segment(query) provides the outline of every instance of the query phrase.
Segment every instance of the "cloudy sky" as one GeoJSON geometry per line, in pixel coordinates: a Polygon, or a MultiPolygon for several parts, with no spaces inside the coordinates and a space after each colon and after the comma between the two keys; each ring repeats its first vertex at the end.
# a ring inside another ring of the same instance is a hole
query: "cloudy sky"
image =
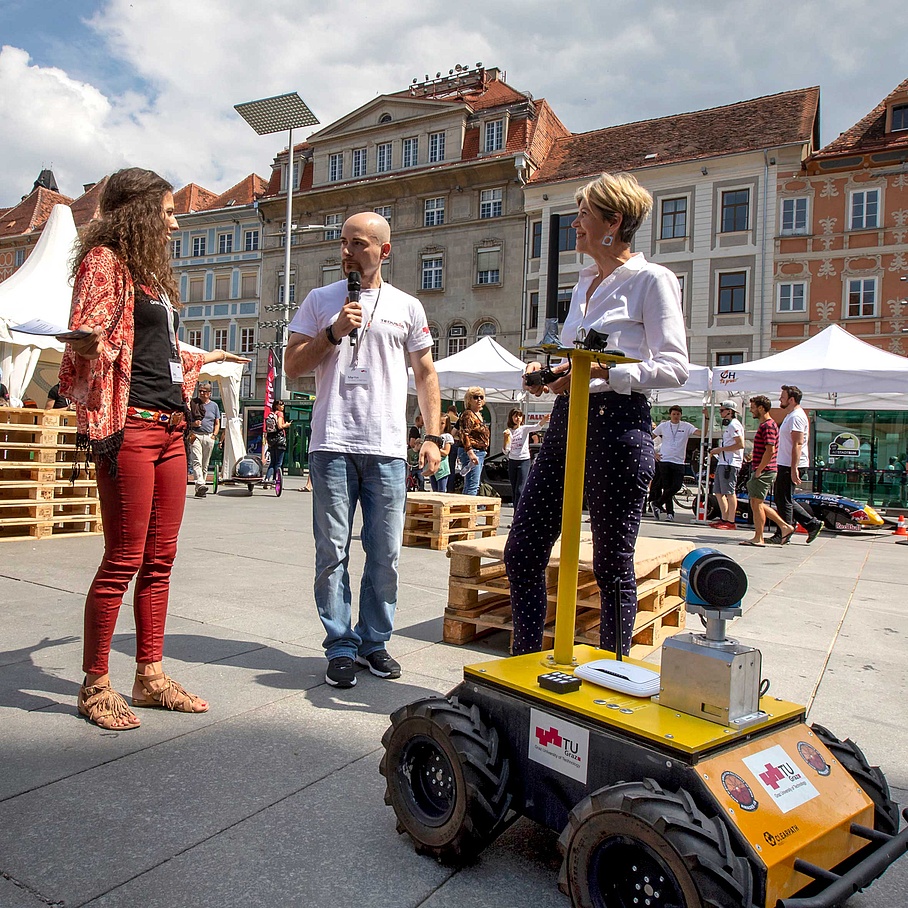
{"type": "Polygon", "coordinates": [[[872,17],[845,0],[577,0],[573,2],[393,0],[341,4],[310,0],[271,0],[261,5],[233,0],[0,0],[0,207],[16,203],[30,188],[41,167],[53,167],[62,192],[71,195],[116,167],[133,164],[155,168],[178,186],[191,181],[221,192],[253,170],[267,179],[273,154],[287,141],[282,136],[258,137],[233,110],[234,103],[297,90],[324,125],[380,94],[404,89],[413,78],[479,62],[506,70],[509,84],[547,99],[569,129],[579,132],[615,124],[715,106],[797,88],[820,84],[822,142],[828,142],[863,116],[908,75],[908,47],[904,35],[904,0],[875,0],[872,17]]]}

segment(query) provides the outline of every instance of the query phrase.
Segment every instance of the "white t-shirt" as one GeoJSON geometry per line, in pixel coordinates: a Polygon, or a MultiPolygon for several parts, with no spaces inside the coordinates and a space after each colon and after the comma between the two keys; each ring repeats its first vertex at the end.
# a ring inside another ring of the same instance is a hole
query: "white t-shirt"
{"type": "MultiPolygon", "coordinates": [[[[407,451],[406,401],[407,397],[409,354],[432,346],[432,339],[423,307],[419,300],[383,282],[378,290],[362,290],[363,324],[358,333],[358,344],[351,346],[347,337],[329,353],[315,369],[316,395],[312,414],[310,451],[329,451],[405,458],[407,451]],[[366,370],[366,384],[358,384],[345,380],[346,371],[354,364],[366,370]]],[[[289,331],[315,338],[335,321],[347,298],[347,280],[343,280],[310,291],[289,326],[289,331]]]]}
{"type": "Polygon", "coordinates": [[[633,391],[678,387],[688,379],[689,363],[679,283],[676,275],[663,266],[646,261],[642,253],[637,253],[602,281],[587,304],[586,293],[599,271],[595,264],[582,268],[577,285],[573,288],[571,303],[561,334],[563,346],[573,345],[579,328],[594,329],[609,336],[608,347],[622,350],[629,357],[640,359],[639,363],[614,365],[609,372],[609,380],[595,379],[590,382],[590,393],[611,391],[629,395],[633,391]]]}
{"type": "Polygon", "coordinates": [[[660,453],[662,462],[681,464],[686,462],[687,441],[698,430],[695,426],[682,420],[676,425],[669,420],[663,422],[656,427],[655,434],[662,438],[660,453]]]}
{"type": "Polygon", "coordinates": [[[799,460],[798,467],[805,468],[809,466],[808,442],[809,438],[809,421],[805,411],[799,405],[785,416],[779,428],[779,444],[777,458],[778,466],[792,467],[793,443],[792,432],[803,432],[803,443],[799,460]]]}
{"type": "Polygon", "coordinates": [[[530,459],[530,437],[532,429],[527,425],[523,425],[508,430],[510,434],[510,445],[508,451],[508,456],[510,460],[520,461],[530,459]]]}
{"type": "MultiPolygon", "coordinates": [[[[722,446],[727,447],[732,445],[737,437],[743,441],[745,435],[743,427],[738,418],[732,418],[727,426],[723,428],[722,446]]],[[[743,446],[733,451],[724,451],[719,454],[718,460],[720,464],[732,465],[739,468],[742,466],[744,457],[744,449],[743,446]]]]}

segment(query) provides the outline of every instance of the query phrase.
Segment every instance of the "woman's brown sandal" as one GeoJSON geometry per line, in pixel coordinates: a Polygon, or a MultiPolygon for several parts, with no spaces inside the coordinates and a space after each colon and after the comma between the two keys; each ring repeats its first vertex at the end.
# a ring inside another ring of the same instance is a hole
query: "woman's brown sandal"
{"type": "Polygon", "coordinates": [[[144,708],[158,707],[180,712],[195,713],[207,712],[208,706],[201,710],[194,709],[194,705],[203,699],[186,691],[181,685],[162,672],[156,674],[148,675],[137,673],[135,678],[143,688],[145,696],[140,698],[133,696],[132,701],[133,706],[144,708]],[[151,683],[164,681],[163,687],[158,688],[152,688],[151,683]]]}
{"type": "Polygon", "coordinates": [[[101,728],[115,731],[137,729],[141,723],[130,709],[125,698],[113,689],[109,684],[88,686],[84,684],[80,687],[77,704],[79,713],[101,728]]]}

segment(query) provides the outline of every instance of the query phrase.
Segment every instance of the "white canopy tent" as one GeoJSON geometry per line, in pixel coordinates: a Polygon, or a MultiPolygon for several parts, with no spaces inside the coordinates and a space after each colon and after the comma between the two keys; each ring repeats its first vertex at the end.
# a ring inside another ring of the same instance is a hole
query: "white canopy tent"
{"type": "MultiPolygon", "coordinates": [[[[55,383],[64,346],[52,336],[28,335],[10,330],[12,326],[37,318],[56,325],[65,326],[69,324],[72,297],[71,266],[77,234],[70,207],[64,205],[55,205],[35,249],[22,266],[0,286],[0,371],[9,390],[12,406],[21,406],[23,398],[30,395],[40,406],[45,402],[47,390],[55,383]]],[[[213,364],[204,367],[201,377],[218,381],[225,412],[225,470],[232,472],[235,462],[246,453],[239,410],[239,391],[244,365],[232,363],[213,364]]],[[[198,352],[203,350],[183,344],[183,348],[198,352]]]]}
{"type": "MultiPolygon", "coordinates": [[[[525,393],[523,389],[523,376],[526,366],[524,362],[509,352],[490,337],[485,337],[460,352],[436,362],[435,367],[438,374],[442,397],[455,398],[471,387],[477,386],[485,388],[488,402],[510,402],[523,400],[525,393]]],[[[415,395],[416,389],[412,369],[409,369],[409,392],[415,395]]]]}

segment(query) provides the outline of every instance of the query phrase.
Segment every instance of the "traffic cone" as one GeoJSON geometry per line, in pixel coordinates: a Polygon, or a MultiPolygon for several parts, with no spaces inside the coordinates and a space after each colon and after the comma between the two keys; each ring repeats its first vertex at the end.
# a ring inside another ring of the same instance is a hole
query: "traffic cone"
{"type": "Polygon", "coordinates": [[[899,515],[897,527],[893,532],[892,535],[904,537],[908,537],[908,527],[906,527],[906,523],[904,515],[899,515]]]}

